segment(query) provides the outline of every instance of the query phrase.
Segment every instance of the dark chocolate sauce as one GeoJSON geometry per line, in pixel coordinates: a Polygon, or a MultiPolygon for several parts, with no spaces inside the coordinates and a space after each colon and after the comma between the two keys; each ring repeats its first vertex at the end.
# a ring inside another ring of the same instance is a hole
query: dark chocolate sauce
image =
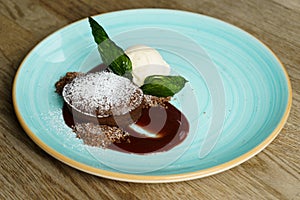
{"type": "Polygon", "coordinates": [[[109,148],[117,150],[125,151],[135,153],[142,153],[157,152],[166,151],[174,147],[182,142],[186,137],[188,133],[189,129],[189,125],[187,120],[185,116],[175,107],[169,103],[166,103],[167,109],[161,106],[146,108],[143,109],[141,118],[135,123],[135,125],[153,135],[147,136],[136,131],[129,126],[123,129],[130,134],[129,139],[130,143],[126,142],[116,143],[109,148]],[[165,119],[160,119],[162,115],[163,117],[165,119]]]}
{"type": "MultiPolygon", "coordinates": [[[[130,142],[125,141],[118,143],[114,143],[107,148],[118,151],[141,154],[156,152],[160,152],[169,150],[174,147],[181,143],[186,137],[189,131],[189,124],[185,116],[175,107],[169,103],[165,103],[165,107],[160,106],[145,108],[143,108],[141,117],[133,126],[139,127],[141,129],[146,131],[147,135],[141,133],[136,129],[131,126],[121,127],[130,134],[128,138],[130,142]]],[[[74,121],[78,121],[81,122],[80,119],[74,119],[66,104],[64,104],[63,109],[63,117],[66,124],[70,127],[74,126],[74,121]]],[[[88,72],[93,72],[102,71],[106,69],[105,65],[100,65],[88,72]]]]}
{"type": "Polygon", "coordinates": [[[72,113],[70,112],[66,103],[64,103],[62,110],[63,117],[65,124],[71,128],[76,124],[73,122],[77,120],[74,120],[72,113]]]}

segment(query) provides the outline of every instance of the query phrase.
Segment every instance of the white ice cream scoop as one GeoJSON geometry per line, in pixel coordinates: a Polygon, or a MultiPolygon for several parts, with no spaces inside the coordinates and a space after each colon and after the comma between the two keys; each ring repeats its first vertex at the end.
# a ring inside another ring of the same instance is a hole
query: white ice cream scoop
{"type": "Polygon", "coordinates": [[[143,85],[145,78],[152,75],[169,75],[170,73],[170,67],[165,61],[157,50],[148,46],[142,45],[137,45],[135,46],[129,47],[129,48],[125,50],[125,52],[130,59],[132,63],[132,69],[133,81],[136,85],[140,86],[143,85]]]}

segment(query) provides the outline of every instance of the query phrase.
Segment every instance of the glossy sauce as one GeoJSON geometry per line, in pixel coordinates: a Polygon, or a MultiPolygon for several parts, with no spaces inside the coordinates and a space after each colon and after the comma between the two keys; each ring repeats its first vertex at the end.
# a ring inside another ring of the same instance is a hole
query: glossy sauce
{"type": "MultiPolygon", "coordinates": [[[[143,109],[141,118],[134,125],[142,129],[148,133],[147,135],[141,133],[137,130],[133,129],[131,126],[121,127],[130,134],[128,138],[130,142],[125,141],[120,143],[115,143],[107,148],[111,149],[124,152],[136,153],[141,154],[155,152],[159,152],[166,151],[176,146],[182,142],[186,137],[189,131],[189,124],[186,118],[179,110],[169,103],[166,103],[167,109],[161,106],[146,108],[143,109]],[[166,116],[164,120],[160,120],[161,115],[166,116]]],[[[74,121],[72,114],[69,111],[66,105],[64,105],[63,110],[63,117],[66,124],[70,127],[74,126],[74,121]]],[[[74,120],[77,122],[79,119],[74,120]]]]}
{"type": "MultiPolygon", "coordinates": [[[[156,152],[160,152],[169,150],[174,147],[181,143],[186,137],[189,131],[189,124],[185,116],[175,107],[169,103],[165,103],[165,107],[160,106],[145,108],[143,108],[141,118],[133,125],[131,125],[121,128],[130,134],[128,138],[130,142],[125,141],[118,143],[114,143],[107,148],[118,151],[141,154],[156,152]],[[148,134],[144,134],[145,131],[148,134]]],[[[74,121],[85,122],[78,119],[74,120],[72,115],[68,109],[66,104],[64,104],[63,109],[63,117],[66,124],[70,127],[74,126],[74,121]]],[[[89,72],[93,72],[105,70],[105,65],[99,65],[89,72]]]]}
{"type": "Polygon", "coordinates": [[[130,143],[123,142],[121,143],[116,143],[109,148],[113,149],[135,153],[142,153],[157,152],[166,151],[176,146],[182,142],[186,137],[188,133],[189,129],[189,125],[187,120],[185,116],[177,109],[172,105],[170,103],[166,103],[167,109],[161,106],[146,108],[143,109],[141,118],[134,124],[148,132],[147,136],[133,129],[130,126],[123,128],[130,134],[129,139],[130,143]],[[160,118],[164,115],[163,119],[160,118]]]}

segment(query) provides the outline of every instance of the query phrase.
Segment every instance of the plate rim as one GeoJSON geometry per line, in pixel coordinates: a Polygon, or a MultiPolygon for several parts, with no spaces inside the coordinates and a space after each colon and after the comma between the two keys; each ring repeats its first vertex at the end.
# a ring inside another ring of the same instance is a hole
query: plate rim
{"type": "Polygon", "coordinates": [[[151,176],[131,174],[117,172],[113,172],[90,166],[74,160],[58,152],[54,149],[45,144],[42,140],[38,138],[26,123],[19,110],[16,94],[17,92],[17,82],[21,69],[26,61],[37,47],[39,45],[49,37],[65,28],[74,24],[87,19],[87,17],[68,24],[49,34],[32,48],[23,59],[18,68],[13,81],[12,94],[13,107],[18,120],[21,126],[26,133],[34,142],[36,144],[47,153],[58,160],[74,168],[96,176],[114,180],[139,183],[161,183],[185,181],[206,177],[212,175],[225,171],[234,167],[248,160],[259,153],[274,140],[284,126],[288,118],[292,105],[292,89],[290,80],[286,69],[279,59],[270,48],[257,38],[248,32],[234,25],[220,19],[198,13],[181,10],[171,9],[149,8],[142,8],[140,9],[130,9],[108,12],[94,15],[91,17],[97,17],[106,14],[131,11],[131,12],[147,10],[147,11],[176,12],[180,12],[188,14],[198,15],[216,20],[236,28],[249,35],[262,45],[265,49],[271,53],[279,64],[283,72],[287,82],[288,94],[288,99],[285,111],[279,123],[269,136],[254,148],[238,157],[229,161],[219,165],[205,169],[184,173],[168,175],[163,175],[151,176]]]}

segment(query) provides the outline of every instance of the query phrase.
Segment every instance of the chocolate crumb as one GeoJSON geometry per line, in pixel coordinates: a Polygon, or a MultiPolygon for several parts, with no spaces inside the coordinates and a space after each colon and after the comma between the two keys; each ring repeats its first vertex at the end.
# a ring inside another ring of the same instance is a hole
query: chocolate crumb
{"type": "Polygon", "coordinates": [[[144,95],[144,103],[143,107],[146,108],[160,106],[162,106],[167,109],[166,103],[170,101],[171,99],[171,97],[158,97],[150,95],[144,95]]]}
{"type": "Polygon", "coordinates": [[[55,92],[61,95],[62,95],[62,92],[65,85],[69,83],[75,78],[81,74],[83,73],[75,72],[67,72],[65,76],[61,77],[60,80],[55,83],[55,88],[56,88],[55,92]]]}
{"type": "Polygon", "coordinates": [[[115,143],[119,143],[125,141],[130,142],[128,138],[129,134],[128,132],[125,132],[121,129],[115,126],[100,125],[91,123],[84,123],[80,124],[76,124],[73,128],[73,130],[76,134],[77,138],[79,138],[83,140],[84,144],[91,146],[106,148],[107,147],[111,144],[117,142],[115,143]]]}

